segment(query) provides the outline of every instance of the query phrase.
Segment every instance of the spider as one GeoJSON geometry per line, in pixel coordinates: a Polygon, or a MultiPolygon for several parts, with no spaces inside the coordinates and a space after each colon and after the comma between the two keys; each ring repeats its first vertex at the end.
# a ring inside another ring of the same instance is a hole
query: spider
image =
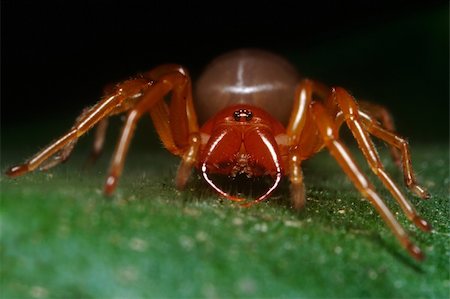
{"type": "Polygon", "coordinates": [[[290,197],[293,208],[300,210],[305,204],[305,189],[303,181],[302,162],[326,147],[356,188],[376,209],[403,247],[417,260],[425,258],[421,249],[414,244],[357,164],[348,149],[339,137],[339,129],[345,123],[350,130],[371,169],[400,206],[410,221],[423,231],[431,231],[431,225],[418,215],[414,207],[386,172],[372,141],[370,135],[380,139],[389,145],[394,162],[402,166],[406,186],[421,199],[430,198],[429,193],[417,183],[412,167],[408,142],[395,133],[391,116],[384,107],[364,101],[357,101],[342,87],[330,88],[321,83],[307,79],[301,79],[294,67],[278,55],[258,49],[242,49],[227,53],[213,60],[200,77],[193,91],[190,75],[184,67],[174,64],[165,64],[106,89],[104,97],[95,105],[84,110],[68,132],[24,163],[10,168],[5,174],[13,178],[37,169],[46,170],[68,159],[79,137],[95,126],[96,130],[92,156],[97,157],[102,149],[109,116],[126,113],[126,119],[112,159],[104,188],[105,195],[113,194],[124,165],[126,155],[138,121],[144,114],[149,113],[157,133],[166,149],[173,154],[182,157],[175,179],[175,185],[179,190],[184,188],[194,167],[208,184],[221,196],[247,206],[266,200],[278,186],[283,176],[287,176],[290,182],[290,197]],[[250,201],[222,190],[213,177],[218,175],[233,177],[243,175],[249,178],[268,177],[272,180],[262,195],[250,201]]]}

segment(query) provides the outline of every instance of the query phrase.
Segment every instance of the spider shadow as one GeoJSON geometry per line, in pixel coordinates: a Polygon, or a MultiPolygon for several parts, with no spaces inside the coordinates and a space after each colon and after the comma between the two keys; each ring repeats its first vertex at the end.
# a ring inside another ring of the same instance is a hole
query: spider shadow
{"type": "MultiPolygon", "coordinates": [[[[398,243],[393,235],[391,240],[387,240],[386,238],[382,238],[380,234],[374,230],[369,228],[365,228],[359,225],[349,223],[344,225],[345,231],[352,234],[358,238],[365,239],[379,249],[375,251],[381,252],[384,251],[391,256],[400,263],[407,267],[411,269],[415,272],[419,274],[425,274],[426,272],[420,263],[412,258],[398,243]]],[[[389,236],[389,233],[386,235],[389,236]]]]}
{"type": "MultiPolygon", "coordinates": [[[[351,220],[344,217],[340,219],[336,220],[336,205],[330,205],[330,201],[326,199],[318,198],[323,193],[328,193],[326,197],[337,199],[341,197],[341,191],[330,192],[327,188],[320,189],[306,189],[306,195],[307,201],[304,208],[298,211],[293,209],[288,197],[289,193],[289,183],[286,179],[281,185],[278,192],[281,196],[276,196],[271,200],[271,204],[277,205],[281,208],[289,209],[298,220],[303,221],[310,219],[324,225],[326,229],[333,230],[343,230],[356,236],[364,238],[375,246],[380,248],[379,252],[384,251],[393,257],[402,264],[411,269],[417,273],[424,274],[425,272],[419,263],[408,255],[406,251],[398,244],[393,234],[391,242],[382,238],[380,234],[369,225],[364,223],[355,223],[351,220]],[[316,211],[322,211],[318,215],[316,211]]],[[[349,198],[345,205],[355,205],[357,210],[370,212],[373,207],[365,201],[356,200],[355,198],[349,198]]],[[[381,219],[376,221],[382,221],[381,219]]]]}

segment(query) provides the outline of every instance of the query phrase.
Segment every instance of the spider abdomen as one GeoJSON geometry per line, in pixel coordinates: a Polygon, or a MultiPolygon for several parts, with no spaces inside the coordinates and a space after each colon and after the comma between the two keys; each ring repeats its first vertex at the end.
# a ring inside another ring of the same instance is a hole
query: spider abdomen
{"type": "Polygon", "coordinates": [[[195,88],[194,100],[201,125],[222,109],[237,104],[247,104],[258,107],[270,112],[272,116],[285,125],[287,124],[292,108],[295,89],[300,77],[294,67],[285,59],[272,53],[261,50],[251,49],[245,49],[231,52],[221,56],[211,62],[205,69],[197,81],[195,88]]]}

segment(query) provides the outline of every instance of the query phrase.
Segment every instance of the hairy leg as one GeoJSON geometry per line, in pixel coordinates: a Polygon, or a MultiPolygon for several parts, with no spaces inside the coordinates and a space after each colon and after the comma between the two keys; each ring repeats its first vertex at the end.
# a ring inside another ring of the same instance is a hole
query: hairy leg
{"type": "Polygon", "coordinates": [[[336,160],[355,186],[364,197],[368,199],[377,210],[380,215],[390,228],[399,241],[411,256],[419,260],[424,258],[422,251],[414,244],[410,240],[406,232],[380,197],[373,186],[359,168],[346,147],[338,138],[338,130],[332,117],[321,103],[315,102],[311,104],[311,111],[324,142],[331,154],[336,160]]]}
{"type": "Polygon", "coordinates": [[[407,216],[416,226],[425,231],[431,231],[431,225],[426,221],[420,217],[412,204],[402,193],[396,184],[392,180],[386,172],[381,162],[375,147],[362,121],[357,104],[351,95],[342,88],[336,88],[333,92],[337,104],[343,112],[346,123],[352,133],[371,168],[374,173],[382,182],[399,204],[407,216]]]}
{"type": "Polygon", "coordinates": [[[413,170],[410,151],[408,143],[405,139],[401,137],[396,134],[385,129],[379,125],[372,119],[367,115],[361,114],[361,120],[366,129],[373,135],[399,150],[401,153],[401,164],[404,176],[405,183],[409,189],[421,198],[426,199],[430,198],[429,192],[423,187],[419,185],[417,181],[413,170]]]}
{"type": "Polygon", "coordinates": [[[158,101],[150,110],[150,115],[156,130],[160,138],[167,150],[174,154],[182,157],[175,180],[175,184],[178,189],[183,189],[189,179],[192,169],[196,163],[199,155],[201,140],[199,133],[199,128],[193,102],[191,81],[187,70],[179,65],[169,64],[156,68],[144,75],[149,78],[157,80],[162,75],[176,72],[185,76],[184,82],[178,85],[173,89],[171,101],[169,106],[165,101],[158,101]]]}
{"type": "MultiPolygon", "coordinates": [[[[361,110],[365,112],[369,115],[374,118],[373,122],[379,121],[382,127],[386,130],[392,133],[396,132],[394,123],[393,118],[388,109],[381,105],[376,104],[366,101],[358,101],[361,110]]],[[[401,167],[401,157],[400,152],[398,148],[390,144],[389,149],[393,160],[398,167],[401,167]]]]}
{"type": "Polygon", "coordinates": [[[315,81],[309,80],[304,80],[298,84],[295,92],[294,105],[286,132],[289,150],[288,164],[288,168],[290,183],[290,187],[291,201],[294,209],[299,210],[303,208],[305,204],[305,190],[302,170],[301,168],[302,156],[298,146],[302,137],[308,116],[308,109],[310,104],[314,98],[319,98],[326,99],[330,92],[329,88],[315,81]]]}
{"type": "MultiPolygon", "coordinates": [[[[182,155],[184,163],[190,166],[194,156],[198,156],[198,144],[199,138],[188,138],[199,132],[188,132],[179,136],[173,131],[189,129],[188,124],[180,122],[177,127],[172,127],[168,118],[173,117],[173,113],[177,114],[180,119],[187,119],[187,105],[186,101],[191,95],[190,81],[182,72],[174,71],[175,72],[164,73],[155,81],[154,85],[143,94],[142,98],[133,108],[128,114],[127,118],[122,130],[121,136],[114,152],[104,190],[105,194],[111,194],[115,189],[119,178],[122,172],[127,152],[136,127],[137,122],[144,113],[150,112],[155,124],[156,129],[161,139],[171,152],[175,154],[182,155]],[[167,109],[162,99],[170,92],[172,92],[171,106],[167,109]],[[180,107],[184,107],[184,111],[180,107]]],[[[183,177],[177,180],[177,185],[183,185],[187,179],[183,177]]],[[[182,174],[187,171],[183,167],[182,174]]]]}
{"type": "Polygon", "coordinates": [[[86,164],[90,165],[95,163],[101,154],[102,153],[106,135],[109,120],[106,118],[98,122],[98,123],[95,128],[95,132],[93,145],[91,151],[91,152],[86,163],[86,164]]]}
{"type": "Polygon", "coordinates": [[[6,175],[13,177],[18,176],[32,171],[38,168],[42,165],[42,169],[47,169],[54,166],[67,159],[77,139],[83,135],[101,120],[107,117],[114,112],[130,99],[142,93],[143,91],[153,84],[146,79],[140,78],[125,81],[117,85],[114,93],[105,97],[94,106],[86,110],[78,117],[70,130],[65,134],[39,152],[29,160],[22,164],[14,166],[7,170],[6,175]],[[46,162],[49,158],[56,154],[56,158],[52,161],[46,162]]]}

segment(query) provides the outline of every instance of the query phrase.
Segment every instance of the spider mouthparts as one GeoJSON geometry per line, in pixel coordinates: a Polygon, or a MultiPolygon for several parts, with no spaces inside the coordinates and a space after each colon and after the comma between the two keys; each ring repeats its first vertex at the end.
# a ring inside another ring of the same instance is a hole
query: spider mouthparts
{"type": "Polygon", "coordinates": [[[7,176],[12,177],[16,177],[24,174],[29,171],[28,166],[25,164],[20,165],[14,166],[8,169],[5,173],[7,176]]]}

